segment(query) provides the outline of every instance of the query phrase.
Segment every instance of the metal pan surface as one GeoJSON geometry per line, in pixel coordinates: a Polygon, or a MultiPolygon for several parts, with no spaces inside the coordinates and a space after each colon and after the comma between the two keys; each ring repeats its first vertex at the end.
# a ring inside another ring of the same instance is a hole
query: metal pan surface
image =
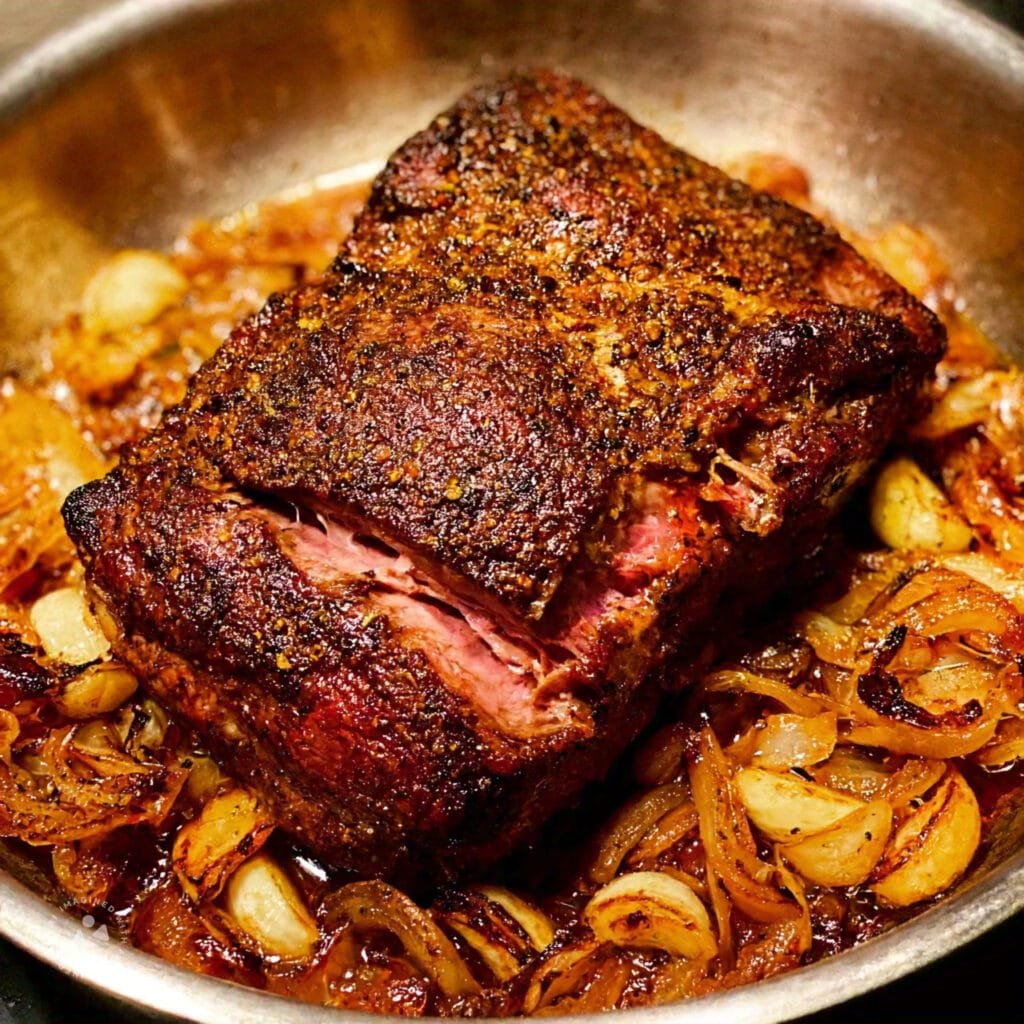
{"type": "MultiPolygon", "coordinates": [[[[1007,352],[1024,355],[1024,42],[953,0],[448,0],[52,0],[48,2],[0,1],[0,370],[30,370],[39,357],[31,339],[75,300],[91,270],[112,250],[128,245],[165,245],[191,217],[220,214],[320,176],[364,178],[407,136],[469,84],[513,66],[550,65],[582,76],[669,138],[714,163],[755,151],[781,152],[809,169],[818,199],[857,228],[901,218],[928,231],[948,258],[970,313],[1007,352]]],[[[956,894],[909,923],[836,958],[769,981],[685,1004],[627,1011],[634,1024],[779,1021],[839,1003],[932,962],[1024,907],[1024,815],[1008,824],[986,860],[956,894]]],[[[200,1022],[355,1020],[357,1015],[298,1004],[186,972],[104,939],[39,896],[14,863],[0,874],[0,933],[39,958],[149,1016],[200,1022]]]]}

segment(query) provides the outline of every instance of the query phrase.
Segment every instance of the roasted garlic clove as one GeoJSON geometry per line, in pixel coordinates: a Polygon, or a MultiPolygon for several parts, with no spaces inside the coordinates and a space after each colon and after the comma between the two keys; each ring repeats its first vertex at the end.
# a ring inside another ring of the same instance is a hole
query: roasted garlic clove
{"type": "Polygon", "coordinates": [[[893,809],[885,799],[879,799],[861,807],[822,831],[781,847],[783,855],[803,877],[819,885],[845,887],[861,884],[868,878],[885,850],[892,828],[893,809]]]}
{"type": "Polygon", "coordinates": [[[966,871],[978,847],[981,831],[981,815],[975,795],[960,773],[951,768],[932,796],[912,813],[899,827],[876,871],[872,889],[880,902],[891,907],[903,907],[928,899],[946,890],[966,871]]]}
{"type": "Polygon", "coordinates": [[[739,770],[735,777],[737,789],[750,819],[765,836],[778,842],[791,842],[802,836],[821,832],[863,806],[863,802],[854,797],[802,779],[794,775],[773,772],[753,767],[739,770]]]}
{"type": "Polygon", "coordinates": [[[969,547],[973,536],[971,529],[932,480],[910,459],[901,456],[887,465],[879,475],[870,497],[869,514],[872,526],[881,540],[895,550],[924,550],[960,553],[969,547]]]}

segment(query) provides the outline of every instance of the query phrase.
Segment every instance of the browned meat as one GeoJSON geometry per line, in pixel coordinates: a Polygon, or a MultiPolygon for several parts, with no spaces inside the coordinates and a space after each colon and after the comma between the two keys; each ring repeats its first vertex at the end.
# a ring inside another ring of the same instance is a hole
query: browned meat
{"type": "Polygon", "coordinates": [[[406,880],[476,867],[512,848],[605,769],[651,716],[659,692],[657,666],[671,649],[699,650],[716,613],[748,604],[817,543],[838,501],[896,430],[920,409],[919,393],[944,344],[934,317],[815,219],[680,152],[579,83],[544,72],[473,91],[402,148],[382,172],[354,232],[322,284],[272,298],[195,376],[185,401],[107,477],[72,494],[64,512],[95,593],[125,631],[117,650],[240,776],[263,792],[285,827],[334,865],[406,880]]]}

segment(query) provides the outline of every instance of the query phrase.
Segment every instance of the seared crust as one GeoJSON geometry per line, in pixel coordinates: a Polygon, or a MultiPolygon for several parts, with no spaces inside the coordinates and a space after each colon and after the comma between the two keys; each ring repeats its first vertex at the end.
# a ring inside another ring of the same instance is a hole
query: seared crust
{"type": "Polygon", "coordinates": [[[632,662],[638,652],[627,634],[608,631],[602,649],[609,666],[591,716],[535,738],[510,736],[467,701],[455,695],[423,656],[403,645],[386,617],[370,615],[369,584],[358,580],[318,589],[282,551],[281,537],[256,506],[223,484],[215,467],[196,449],[180,418],[174,413],[111,474],[75,492],[65,511],[68,530],[86,552],[115,536],[120,542],[89,561],[91,587],[127,630],[117,653],[146,680],[148,688],[200,731],[212,750],[264,796],[283,826],[330,862],[365,875],[389,876],[413,884],[499,857],[606,768],[651,715],[660,690],[654,677],[638,689],[632,662]]]}
{"type": "Polygon", "coordinates": [[[612,474],[606,458],[600,393],[588,395],[561,358],[557,340],[516,302],[490,306],[453,298],[433,281],[377,280],[353,273],[343,280],[278,299],[262,316],[242,327],[204,369],[190,392],[189,409],[210,456],[241,486],[329,508],[345,518],[372,521],[374,533],[427,555],[450,575],[466,577],[486,593],[524,612],[546,600],[578,547],[579,537],[605,509],[612,474]]]}
{"type": "Polygon", "coordinates": [[[727,591],[740,609],[818,542],[839,498],[919,406],[921,388],[944,345],[938,320],[821,223],[780,201],[757,193],[676,149],[577,82],[543,72],[472,92],[401,149],[378,178],[370,201],[324,283],[274,298],[197,373],[184,402],[109,475],[70,496],[64,515],[93,587],[126,631],[117,652],[274,806],[283,824],[333,864],[408,881],[462,870],[507,852],[600,775],[654,711],[657,663],[671,650],[698,648],[727,591]],[[410,554],[420,569],[521,633],[565,670],[531,699],[571,710],[544,731],[497,720],[416,647],[381,608],[369,577],[314,578],[290,554],[280,524],[260,505],[273,500],[331,516],[410,554]],[[590,610],[594,593],[610,594],[616,615],[590,610]],[[660,547],[645,536],[673,533],[660,547]]]}

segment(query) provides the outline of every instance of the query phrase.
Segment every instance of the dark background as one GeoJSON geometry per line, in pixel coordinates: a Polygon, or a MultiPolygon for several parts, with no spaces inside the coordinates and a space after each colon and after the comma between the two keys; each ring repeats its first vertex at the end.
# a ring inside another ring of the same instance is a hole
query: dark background
{"type": "MultiPolygon", "coordinates": [[[[804,1020],[804,1024],[837,1024],[848,1021],[931,1021],[974,1020],[1020,1022],[1024,1016],[1024,915],[1020,915],[931,966],[880,990],[804,1020]]],[[[5,942],[0,941],[0,1024],[137,1024],[139,1018],[116,1010],[111,1005],[5,942]]],[[[974,0],[973,5],[1024,34],[1024,0],[974,0]]]]}

